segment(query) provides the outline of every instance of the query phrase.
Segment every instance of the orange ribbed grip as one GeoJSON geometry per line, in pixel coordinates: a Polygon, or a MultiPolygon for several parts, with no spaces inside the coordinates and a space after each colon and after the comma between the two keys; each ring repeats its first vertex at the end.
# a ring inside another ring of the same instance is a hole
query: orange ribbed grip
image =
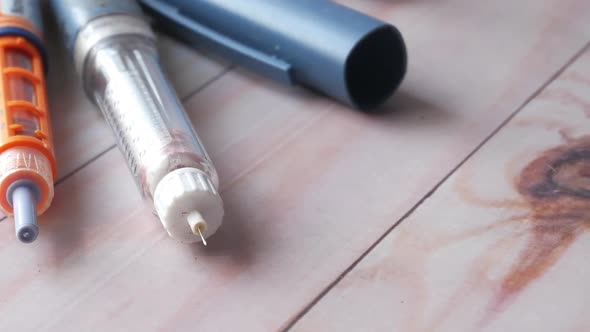
{"type": "Polygon", "coordinates": [[[49,116],[42,56],[33,44],[21,37],[3,36],[0,40],[0,80],[2,96],[0,103],[1,110],[0,119],[0,153],[16,145],[24,145],[39,149],[52,163],[52,168],[56,169],[49,116]],[[25,127],[21,130],[14,130],[9,127],[14,124],[19,124],[25,127]],[[30,134],[39,131],[41,135],[30,134]]]}
{"type": "Polygon", "coordinates": [[[46,90],[43,58],[39,50],[25,38],[17,36],[0,36],[0,190],[0,207],[9,214],[13,211],[6,197],[6,193],[11,184],[19,180],[24,179],[35,182],[41,191],[41,198],[38,204],[38,212],[42,213],[48,206],[53,197],[53,181],[57,174],[57,170],[51,131],[46,90]]]}

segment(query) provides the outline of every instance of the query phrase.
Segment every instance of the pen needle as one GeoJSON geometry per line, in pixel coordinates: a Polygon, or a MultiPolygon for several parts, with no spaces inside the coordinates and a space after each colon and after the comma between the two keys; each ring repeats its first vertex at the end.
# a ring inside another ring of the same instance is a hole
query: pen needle
{"type": "Polygon", "coordinates": [[[204,245],[207,246],[207,243],[201,231],[200,227],[197,227],[197,230],[201,238],[204,245]]]}

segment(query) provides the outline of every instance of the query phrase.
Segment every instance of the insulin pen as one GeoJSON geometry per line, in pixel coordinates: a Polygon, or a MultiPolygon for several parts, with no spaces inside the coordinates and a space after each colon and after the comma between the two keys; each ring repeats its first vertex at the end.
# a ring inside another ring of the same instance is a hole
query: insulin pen
{"type": "Polygon", "coordinates": [[[40,0],[2,0],[0,4],[0,151],[0,208],[6,215],[14,217],[16,236],[22,243],[32,243],[38,236],[37,216],[45,212],[53,199],[54,191],[54,180],[57,170],[48,111],[48,102],[45,83],[46,57],[41,31],[42,27],[40,0]]]}
{"type": "Polygon", "coordinates": [[[206,151],[193,128],[178,98],[159,65],[154,33],[144,19],[142,10],[135,1],[123,0],[52,0],[52,7],[87,95],[100,109],[116,136],[119,149],[124,155],[143,197],[152,201],[156,212],[168,234],[181,242],[203,242],[216,231],[221,224],[223,215],[223,204],[218,192],[218,176],[206,151]]]}

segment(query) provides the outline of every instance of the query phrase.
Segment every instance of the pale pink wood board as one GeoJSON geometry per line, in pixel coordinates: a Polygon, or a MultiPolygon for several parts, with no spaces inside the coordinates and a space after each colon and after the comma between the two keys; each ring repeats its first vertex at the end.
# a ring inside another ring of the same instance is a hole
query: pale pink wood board
{"type": "MultiPolygon", "coordinates": [[[[349,4],[397,24],[407,38],[410,54],[409,74],[402,88],[382,115],[366,116],[305,91],[281,87],[240,70],[225,75],[192,97],[185,106],[219,170],[226,207],[225,225],[206,248],[178,244],[169,239],[147,204],[142,204],[119,151],[111,150],[57,186],[54,206],[42,218],[42,237],[29,248],[15,242],[11,222],[0,223],[0,263],[7,267],[0,280],[0,329],[83,330],[192,330],[207,331],[274,330],[285,326],[511,113],[574,56],[590,38],[586,23],[590,17],[590,4],[585,1],[498,1],[488,4],[469,1],[425,2],[388,2],[375,0],[349,4]],[[22,312],[36,312],[27,318],[22,312]]],[[[85,104],[86,116],[55,133],[57,142],[79,141],[61,144],[60,161],[66,168],[74,169],[94,156],[81,149],[90,149],[109,132],[98,113],[85,104]],[[81,145],[82,132],[72,129],[88,122],[103,133],[81,145]]],[[[72,109],[72,103],[65,103],[64,111],[72,109]]]]}
{"type": "MultiPolygon", "coordinates": [[[[294,326],[295,331],[588,331],[590,320],[586,310],[590,304],[590,265],[588,261],[590,246],[588,230],[590,203],[589,198],[578,198],[572,203],[572,195],[563,192],[551,199],[524,196],[518,189],[524,169],[540,169],[545,177],[550,163],[544,161],[527,168],[534,160],[556,147],[567,146],[565,151],[590,154],[590,75],[590,50],[558,78],[533,100],[412,214],[396,228],[294,326]],[[567,140],[577,140],[586,135],[584,147],[575,146],[567,140]]],[[[580,188],[588,188],[588,173],[580,173],[575,179],[580,188]]],[[[581,161],[587,171],[589,161],[587,157],[581,161]]]]}

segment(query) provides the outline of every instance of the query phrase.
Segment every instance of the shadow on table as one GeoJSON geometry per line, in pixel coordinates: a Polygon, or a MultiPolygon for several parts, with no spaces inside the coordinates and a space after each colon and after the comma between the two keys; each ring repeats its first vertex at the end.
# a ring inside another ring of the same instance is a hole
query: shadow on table
{"type": "Polygon", "coordinates": [[[195,257],[208,257],[223,256],[228,257],[237,268],[252,265],[258,252],[261,252],[263,243],[273,240],[264,238],[265,232],[256,229],[256,225],[240,217],[243,214],[240,212],[239,203],[232,199],[227,195],[223,195],[225,213],[223,223],[217,232],[207,240],[207,248],[201,242],[191,244],[191,249],[195,257]]]}
{"type": "Polygon", "coordinates": [[[453,120],[454,115],[447,109],[426,97],[404,90],[400,90],[379,108],[365,114],[368,119],[374,122],[375,127],[386,127],[392,129],[396,129],[405,130],[412,129],[424,131],[427,135],[429,128],[438,128],[453,120]]]}

